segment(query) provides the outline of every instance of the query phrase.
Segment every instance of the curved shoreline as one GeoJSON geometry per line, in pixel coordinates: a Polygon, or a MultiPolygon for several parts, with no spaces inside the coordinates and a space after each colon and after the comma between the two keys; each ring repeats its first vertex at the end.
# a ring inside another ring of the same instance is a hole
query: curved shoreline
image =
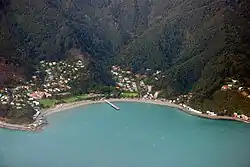
{"type": "MultiPolygon", "coordinates": [[[[246,123],[250,123],[250,121],[246,121],[239,118],[235,118],[228,116],[212,116],[205,114],[201,114],[193,112],[179,105],[172,103],[164,101],[156,100],[136,99],[107,99],[111,102],[130,102],[145,103],[152,104],[161,105],[173,108],[176,108],[186,113],[191,115],[196,116],[203,118],[210,119],[219,120],[223,120],[236,121],[246,123]]],[[[67,110],[83,106],[93,104],[101,103],[105,103],[105,101],[101,100],[97,100],[99,101],[82,101],[66,104],[60,104],[53,108],[48,109],[43,111],[42,114],[43,116],[47,116],[51,114],[67,110]]],[[[0,128],[3,128],[12,130],[31,131],[36,131],[40,129],[40,127],[33,129],[29,127],[29,124],[24,125],[12,124],[0,121],[0,128]]]]}
{"type": "MultiPolygon", "coordinates": [[[[51,114],[63,111],[70,109],[79,107],[87,105],[101,103],[105,103],[105,101],[101,100],[97,100],[99,101],[83,101],[67,104],[63,104],[53,108],[46,110],[45,111],[43,115],[46,116],[50,115],[51,114]]],[[[174,108],[183,109],[183,107],[179,106],[179,105],[167,102],[158,101],[150,100],[132,99],[108,99],[108,101],[113,102],[129,102],[144,103],[160,105],[162,105],[174,108]]]]}
{"type": "MultiPolygon", "coordinates": [[[[163,102],[159,100],[155,100],[137,99],[107,99],[111,102],[128,102],[145,103],[152,104],[161,105],[173,108],[176,108],[190,115],[197,116],[203,118],[218,120],[223,120],[236,121],[246,123],[250,123],[250,121],[246,121],[239,118],[236,118],[228,116],[213,116],[205,114],[201,114],[193,112],[179,105],[165,101],[163,102]]],[[[105,103],[105,101],[101,100],[97,101],[84,101],[67,104],[62,105],[60,108],[60,106],[44,111],[47,112],[43,115],[46,116],[47,116],[54,113],[59,112],[70,109],[80,107],[85,105],[101,103],[105,103]]]]}

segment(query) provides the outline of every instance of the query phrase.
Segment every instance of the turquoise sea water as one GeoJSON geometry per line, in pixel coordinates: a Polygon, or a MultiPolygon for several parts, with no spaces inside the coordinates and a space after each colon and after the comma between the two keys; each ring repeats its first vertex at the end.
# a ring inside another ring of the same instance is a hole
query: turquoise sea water
{"type": "Polygon", "coordinates": [[[19,132],[0,129],[0,167],[250,167],[250,125],[246,124],[228,121],[221,121],[209,120],[188,115],[176,109],[150,104],[118,102],[117,105],[122,109],[118,112],[106,104],[96,104],[73,109],[71,112],[59,112],[48,117],[49,124],[44,131],[38,133],[24,132],[19,132]]]}

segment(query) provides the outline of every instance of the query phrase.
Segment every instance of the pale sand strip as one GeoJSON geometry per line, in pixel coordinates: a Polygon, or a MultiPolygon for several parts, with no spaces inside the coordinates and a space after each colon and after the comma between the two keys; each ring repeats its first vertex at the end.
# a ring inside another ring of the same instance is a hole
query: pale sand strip
{"type": "MultiPolygon", "coordinates": [[[[75,108],[86,105],[100,103],[105,103],[105,101],[101,100],[97,100],[99,101],[81,101],[68,104],[64,104],[58,105],[55,107],[44,111],[44,116],[45,116],[58,112],[64,111],[70,109],[75,108]]],[[[172,103],[159,101],[150,100],[138,99],[127,99],[123,98],[125,99],[108,99],[108,101],[113,102],[132,102],[147,103],[161,105],[182,109],[184,108],[180,106],[172,103]]]]}
{"type": "MultiPolygon", "coordinates": [[[[229,120],[242,122],[246,123],[250,123],[250,121],[246,121],[242,119],[238,118],[234,118],[229,116],[212,116],[205,114],[201,114],[194,112],[191,111],[179,105],[167,102],[167,101],[154,100],[138,99],[128,99],[122,98],[124,99],[108,99],[108,101],[113,102],[131,102],[148,103],[153,104],[162,105],[174,108],[177,108],[186,113],[196,116],[209,119],[222,120],[229,120]]],[[[67,104],[63,104],[59,105],[54,108],[49,109],[44,112],[44,116],[46,116],[54,113],[63,111],[78,107],[86,105],[99,103],[103,103],[106,101],[100,100],[96,101],[83,101],[67,104]]]]}

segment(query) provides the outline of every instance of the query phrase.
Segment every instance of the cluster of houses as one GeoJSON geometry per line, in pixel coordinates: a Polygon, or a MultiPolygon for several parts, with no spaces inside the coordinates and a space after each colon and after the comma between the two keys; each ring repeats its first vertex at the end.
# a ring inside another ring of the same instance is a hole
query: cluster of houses
{"type": "Polygon", "coordinates": [[[117,86],[117,88],[123,91],[130,92],[137,92],[138,90],[136,81],[135,77],[131,71],[129,70],[126,71],[126,70],[121,69],[121,67],[114,65],[113,67],[112,65],[111,73],[116,82],[117,86]]]}
{"type": "Polygon", "coordinates": [[[38,125],[42,123],[43,119],[36,120],[40,114],[40,105],[39,100],[45,98],[49,98],[55,95],[62,93],[67,93],[71,88],[69,85],[70,83],[78,78],[82,69],[85,67],[83,61],[79,60],[75,62],[59,61],[61,62],[49,62],[41,61],[37,71],[37,75],[33,76],[31,80],[27,82],[10,89],[11,88],[0,88],[0,105],[5,105],[10,107],[16,111],[20,111],[26,107],[27,105],[32,107],[36,112],[33,117],[34,120],[39,121],[34,124],[38,125]],[[40,73],[44,73],[44,81],[40,82],[40,73]]]}
{"type": "MultiPolygon", "coordinates": [[[[43,96],[47,96],[47,97],[54,94],[63,93],[68,91],[72,88],[69,85],[71,82],[79,78],[80,74],[85,67],[83,61],[79,60],[75,62],[60,61],[58,62],[49,62],[41,61],[40,64],[40,68],[38,71],[38,73],[42,71],[46,72],[45,73],[45,76],[44,81],[42,85],[42,90],[44,90],[39,92],[43,96]]],[[[35,79],[38,76],[34,76],[35,79]]]]}
{"type": "Polygon", "coordinates": [[[40,109],[39,103],[36,99],[32,98],[31,98],[26,94],[27,90],[26,90],[25,86],[18,86],[13,89],[9,89],[5,88],[5,89],[1,91],[0,96],[0,104],[4,105],[8,105],[11,106],[12,109],[16,111],[19,111],[26,107],[28,105],[32,107],[35,111],[39,111],[40,109]]]}
{"type": "MultiPolygon", "coordinates": [[[[49,98],[59,94],[69,93],[70,88],[71,90],[70,84],[77,79],[78,79],[85,68],[84,61],[78,60],[73,62],[67,61],[51,62],[41,61],[37,71],[37,75],[33,76],[31,80],[23,84],[11,89],[6,88],[0,89],[0,105],[9,105],[16,110],[21,110],[28,105],[32,107],[36,112],[32,119],[36,120],[33,124],[33,126],[37,126],[43,123],[44,119],[39,116],[41,114],[40,109],[40,105],[39,100],[45,98],[49,98]],[[42,73],[44,78],[41,81],[40,74],[42,73]]],[[[144,82],[142,77],[137,74],[133,74],[130,70],[123,70],[120,66],[114,65],[111,70],[111,73],[116,82],[116,88],[122,91],[127,92],[136,92],[140,91],[141,97],[144,99],[157,99],[160,92],[156,91],[157,92],[152,91],[153,86],[149,85],[144,82]]],[[[221,88],[221,91],[236,90],[244,96],[250,99],[250,88],[242,87],[238,80],[233,79],[225,83],[221,88]]],[[[190,107],[184,104],[188,104],[193,96],[192,93],[187,93],[189,94],[181,95],[167,102],[178,104],[184,108],[192,112],[196,113],[201,114],[201,112],[190,107]]],[[[162,77],[161,71],[155,71],[157,72],[151,73],[155,81],[162,77]]],[[[233,113],[233,117],[242,119],[249,120],[250,118],[242,114],[233,113]]],[[[215,116],[218,114],[210,111],[206,111],[206,115],[215,116]]],[[[148,69],[146,70],[150,72],[152,70],[148,69]]]]}
{"type": "MultiPolygon", "coordinates": [[[[183,95],[178,96],[176,99],[170,100],[168,101],[171,103],[179,104],[181,106],[186,109],[190,111],[198,114],[202,114],[202,112],[194,109],[187,105],[185,104],[188,104],[191,99],[193,95],[191,92],[190,93],[183,95]]],[[[210,116],[217,116],[217,114],[211,111],[207,111],[204,113],[210,116]]]]}
{"type": "MultiPolygon", "coordinates": [[[[140,91],[141,97],[144,99],[156,99],[158,96],[159,92],[153,92],[152,89],[153,86],[145,84],[144,80],[142,79],[148,76],[144,75],[134,74],[129,70],[123,70],[120,66],[114,65],[113,67],[112,65],[111,73],[113,77],[116,82],[117,88],[125,92],[136,92],[140,91]]],[[[153,74],[156,78],[161,71],[157,71],[153,74]]],[[[157,77],[156,79],[158,79],[157,77]]]]}
{"type": "Polygon", "coordinates": [[[190,111],[198,114],[202,114],[203,113],[190,107],[182,103],[180,104],[179,105],[186,109],[190,111]]]}
{"type": "Polygon", "coordinates": [[[36,91],[26,94],[31,98],[37,99],[38,100],[44,98],[48,98],[52,96],[52,94],[46,92],[40,91],[36,91]]]}
{"type": "MultiPolygon", "coordinates": [[[[187,104],[188,104],[188,103],[192,97],[192,93],[189,93],[185,95],[181,95],[176,98],[177,99],[168,100],[168,102],[177,104],[190,111],[198,114],[202,114],[202,112],[199,111],[194,109],[189,106],[185,105],[187,104]]],[[[235,118],[237,118],[242,119],[246,121],[250,120],[250,117],[247,116],[243,114],[234,113],[233,116],[235,118]]],[[[203,113],[205,114],[206,114],[210,116],[216,116],[218,115],[214,112],[210,111],[206,111],[206,112],[203,113]]]]}
{"type": "Polygon", "coordinates": [[[154,86],[150,85],[147,85],[147,92],[144,96],[143,94],[143,99],[157,99],[159,94],[159,92],[157,91],[153,93],[152,88],[154,86]]]}
{"type": "Polygon", "coordinates": [[[5,105],[6,103],[7,105],[10,99],[8,95],[8,93],[7,89],[3,89],[1,90],[0,91],[0,104],[5,105]]]}
{"type": "Polygon", "coordinates": [[[179,95],[178,97],[168,101],[171,103],[178,103],[176,104],[184,103],[188,104],[193,96],[193,94],[191,93],[190,93],[183,95],[179,95]]]}
{"type": "Polygon", "coordinates": [[[234,118],[238,118],[248,121],[246,120],[250,120],[250,117],[247,116],[243,114],[234,113],[233,116],[234,118]]]}
{"type": "Polygon", "coordinates": [[[231,80],[227,82],[221,87],[221,91],[237,90],[240,93],[245,97],[250,99],[250,88],[249,88],[242,86],[238,80],[232,79],[231,80]]]}

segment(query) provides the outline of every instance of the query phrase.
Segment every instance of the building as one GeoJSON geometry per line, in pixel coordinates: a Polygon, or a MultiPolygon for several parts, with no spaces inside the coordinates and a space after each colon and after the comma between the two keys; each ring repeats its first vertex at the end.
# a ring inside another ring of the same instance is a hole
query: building
{"type": "Polygon", "coordinates": [[[157,70],[156,73],[157,75],[161,73],[162,72],[157,70]]]}
{"type": "Polygon", "coordinates": [[[215,113],[210,111],[206,111],[207,114],[211,116],[217,116],[217,114],[215,114],[215,113]]]}
{"type": "Polygon", "coordinates": [[[152,90],[152,86],[148,86],[148,92],[151,92],[152,90]]]}
{"type": "Polygon", "coordinates": [[[238,90],[241,91],[243,90],[243,87],[239,87],[238,90]]]}
{"type": "Polygon", "coordinates": [[[155,99],[158,98],[159,92],[155,92],[154,97],[155,99]]]}
{"type": "Polygon", "coordinates": [[[238,83],[238,80],[231,79],[233,80],[231,81],[235,84],[238,83]]]}
{"type": "Polygon", "coordinates": [[[243,115],[240,115],[241,118],[245,120],[248,120],[248,117],[247,116],[242,114],[243,115]]]}
{"type": "Polygon", "coordinates": [[[28,96],[37,100],[41,99],[45,97],[47,98],[52,96],[52,95],[46,92],[39,91],[35,91],[35,92],[27,94],[28,96]]]}
{"type": "Polygon", "coordinates": [[[222,91],[225,91],[229,89],[229,86],[227,85],[223,85],[221,88],[222,91]]]}

